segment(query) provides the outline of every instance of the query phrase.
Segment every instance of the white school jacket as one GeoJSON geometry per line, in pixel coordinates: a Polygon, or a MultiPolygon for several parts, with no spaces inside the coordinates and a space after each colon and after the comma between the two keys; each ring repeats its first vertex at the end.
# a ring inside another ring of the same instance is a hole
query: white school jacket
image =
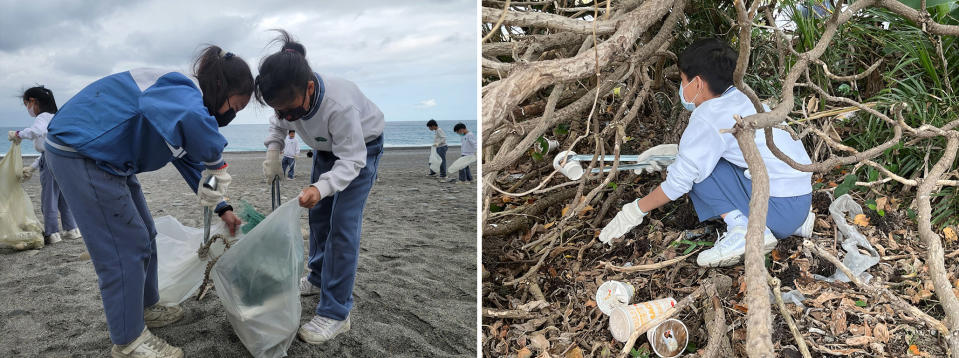
{"type": "MultiPolygon", "coordinates": [[[[683,133],[679,145],[679,151],[676,161],[667,167],[667,178],[662,184],[663,192],[673,201],[690,191],[693,184],[701,182],[711,174],[720,158],[724,159],[737,166],[744,168],[748,167],[737,142],[731,133],[719,133],[723,129],[731,128],[735,125],[734,113],[744,117],[756,113],[755,109],[746,95],[733,87],[721,96],[704,102],[695,108],[683,133]]],[[[774,156],[766,144],[764,132],[759,129],[756,133],[755,140],[769,175],[771,197],[791,197],[812,193],[811,173],[796,170],[774,156]]],[[[788,133],[780,129],[773,129],[773,137],[778,148],[789,157],[801,164],[810,164],[811,161],[801,141],[793,140],[788,133]]]]}
{"type": "MultiPolygon", "coordinates": [[[[47,127],[54,115],[48,112],[44,112],[37,115],[34,122],[31,126],[19,131],[18,135],[20,138],[24,139],[33,140],[34,146],[38,153],[44,153],[45,149],[45,140],[47,132],[47,127]]],[[[30,166],[36,169],[39,165],[39,160],[35,160],[30,166]]]]}
{"type": "Polygon", "coordinates": [[[354,83],[344,79],[314,73],[314,81],[318,86],[313,97],[313,106],[304,118],[292,121],[271,117],[268,135],[264,143],[268,150],[282,150],[285,145],[284,140],[290,130],[295,130],[306,145],[319,151],[330,152],[338,158],[330,171],[320,175],[318,181],[312,184],[320,191],[322,197],[327,197],[345,189],[366,165],[367,149],[365,144],[376,139],[382,135],[385,123],[383,114],[376,105],[367,98],[354,83]]]}

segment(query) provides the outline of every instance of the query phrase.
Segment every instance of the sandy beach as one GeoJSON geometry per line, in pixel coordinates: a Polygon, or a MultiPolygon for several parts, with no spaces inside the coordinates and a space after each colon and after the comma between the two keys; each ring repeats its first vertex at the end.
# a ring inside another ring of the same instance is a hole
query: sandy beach
{"type": "MultiPolygon", "coordinates": [[[[381,357],[386,356],[437,357],[476,356],[476,184],[448,184],[426,176],[427,149],[387,149],[381,161],[378,180],[366,206],[351,331],[324,345],[310,345],[296,339],[287,353],[292,357],[323,356],[381,357]]],[[[0,357],[73,357],[108,356],[111,345],[92,262],[79,258],[85,251],[81,240],[67,240],[38,250],[0,252],[0,357]]],[[[151,331],[184,350],[188,357],[245,357],[250,355],[236,336],[214,291],[201,301],[191,298],[182,304],[187,314],[180,322],[151,331]]],[[[138,175],[154,218],[171,214],[187,226],[201,227],[201,210],[193,193],[170,164],[161,170],[138,175]]],[[[266,214],[270,211],[269,189],[261,174],[262,153],[226,153],[233,180],[228,194],[231,199],[244,199],[266,214]]],[[[281,183],[283,201],[289,200],[308,184],[311,161],[304,155],[297,159],[297,179],[281,183]]],[[[312,318],[318,296],[302,297],[301,324],[312,318]]],[[[40,181],[36,176],[24,185],[39,214],[40,181]]],[[[449,163],[459,157],[459,148],[451,147],[448,156],[449,163]]],[[[307,228],[305,209],[300,226],[307,228]]]]}

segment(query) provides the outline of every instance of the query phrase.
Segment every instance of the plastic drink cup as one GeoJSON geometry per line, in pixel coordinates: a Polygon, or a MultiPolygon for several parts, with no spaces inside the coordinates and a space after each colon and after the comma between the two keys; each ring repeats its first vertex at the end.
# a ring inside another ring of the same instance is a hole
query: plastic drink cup
{"type": "Polygon", "coordinates": [[[606,281],[597,289],[595,300],[599,309],[606,315],[610,315],[612,308],[627,305],[630,301],[635,291],[634,287],[631,284],[618,281],[606,281]]]}
{"type": "Polygon", "coordinates": [[[625,343],[633,332],[645,323],[662,315],[669,309],[675,306],[676,302],[672,297],[661,299],[635,304],[615,307],[611,310],[609,322],[610,330],[614,339],[625,343]]]}
{"type": "Polygon", "coordinates": [[[577,153],[570,151],[562,151],[554,157],[553,164],[554,169],[556,169],[563,175],[572,180],[577,180],[582,177],[584,170],[578,161],[570,160],[566,160],[566,164],[562,165],[561,164],[567,157],[575,155],[577,153]]]}
{"type": "Polygon", "coordinates": [[[684,323],[676,319],[668,319],[656,327],[651,330],[647,331],[647,337],[653,350],[659,357],[668,358],[678,357],[686,348],[688,341],[688,331],[684,323]]]}

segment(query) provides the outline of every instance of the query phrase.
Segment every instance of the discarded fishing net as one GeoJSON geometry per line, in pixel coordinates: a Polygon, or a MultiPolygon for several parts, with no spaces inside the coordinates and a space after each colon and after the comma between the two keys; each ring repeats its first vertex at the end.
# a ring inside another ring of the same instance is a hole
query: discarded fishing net
{"type": "Polygon", "coordinates": [[[241,228],[242,233],[246,234],[260,223],[265,217],[265,215],[257,211],[254,206],[243,200],[239,200],[239,208],[237,212],[238,217],[245,223],[241,228]]]}

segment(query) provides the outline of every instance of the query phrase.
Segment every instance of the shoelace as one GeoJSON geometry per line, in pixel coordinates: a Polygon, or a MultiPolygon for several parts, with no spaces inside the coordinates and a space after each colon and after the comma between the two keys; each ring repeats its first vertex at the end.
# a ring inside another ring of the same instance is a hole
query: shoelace
{"type": "Polygon", "coordinates": [[[154,351],[162,354],[167,353],[171,353],[173,349],[169,344],[160,338],[156,336],[151,336],[148,340],[143,343],[154,351]]]}

